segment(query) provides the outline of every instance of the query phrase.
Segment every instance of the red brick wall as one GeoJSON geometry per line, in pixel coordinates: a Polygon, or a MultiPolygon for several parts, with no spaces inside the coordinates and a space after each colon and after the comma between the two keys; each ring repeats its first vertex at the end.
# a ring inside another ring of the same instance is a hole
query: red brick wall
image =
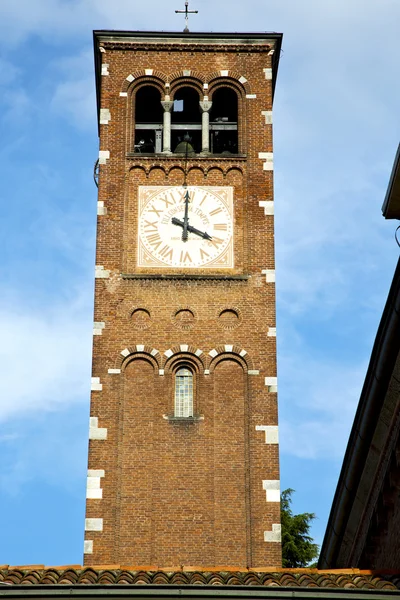
{"type": "Polygon", "coordinates": [[[145,51],[104,42],[103,63],[108,64],[109,75],[101,76],[101,106],[110,110],[111,120],[100,128],[100,150],[110,150],[110,159],[100,167],[99,200],[103,202],[108,214],[98,216],[96,264],[109,271],[109,278],[96,279],[94,321],[106,323],[101,335],[94,336],[93,377],[99,377],[103,390],[91,392],[91,415],[99,418],[99,427],[107,429],[107,440],[91,439],[89,445],[89,469],[104,469],[102,498],[87,500],[87,518],[103,519],[103,531],[87,531],[85,537],[93,542],[93,553],[85,554],[86,565],[114,563],[135,565],[280,566],[280,543],[264,541],[264,533],[280,522],[279,502],[267,502],[262,481],[279,479],[278,444],[266,444],[264,431],[256,431],[256,425],[277,425],[276,393],[269,392],[263,379],[276,375],[276,338],[268,336],[268,327],[275,327],[275,288],[260,271],[274,268],[273,216],[266,216],[259,200],[272,200],[272,171],[265,171],[258,152],[272,152],[272,129],[260,111],[272,110],[272,81],[266,79],[263,69],[272,66],[268,47],[235,51],[212,45],[201,50],[149,48],[145,51]],[[184,79],[181,69],[190,69],[209,82],[211,97],[215,71],[228,69],[232,77],[222,78],[239,90],[239,119],[240,157],[191,157],[189,163],[188,185],[234,186],[235,213],[235,268],[229,275],[247,275],[243,280],[126,279],[121,274],[136,274],[137,202],[138,185],[180,185],[183,181],[183,161],[175,157],[144,157],[128,154],[132,149],[134,88],[147,68],[167,75],[172,90],[173,80],[184,79]],[[175,422],[165,417],[173,414],[173,368],[179,358],[192,361],[196,382],[195,413],[201,418],[192,422],[175,422]],[[234,310],[239,317],[233,327],[218,316],[226,309],[234,310]],[[135,307],[149,311],[148,323],[136,322],[132,315],[135,307]],[[191,309],[193,321],[182,325],[176,315],[181,308],[191,309]],[[120,352],[128,347],[133,353],[125,359],[120,352]],[[136,80],[130,85],[125,80],[131,72],[136,80]],[[109,374],[108,369],[121,369],[121,374],[109,374]],[[188,352],[180,352],[181,343],[189,346],[188,352]],[[170,359],[164,353],[170,348],[175,352],[170,359]],[[241,75],[249,81],[243,85],[237,81],[241,75]],[[209,356],[211,349],[217,349],[218,357],[209,356]],[[233,351],[225,352],[225,345],[233,345],[233,351]],[[247,370],[260,372],[249,376],[247,370]]]}

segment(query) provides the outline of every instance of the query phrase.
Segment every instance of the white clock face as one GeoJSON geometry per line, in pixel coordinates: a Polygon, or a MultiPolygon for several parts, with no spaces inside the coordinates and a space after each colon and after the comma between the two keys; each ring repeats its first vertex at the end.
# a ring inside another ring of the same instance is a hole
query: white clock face
{"type": "Polygon", "coordinates": [[[139,186],[138,250],[138,267],[168,267],[189,269],[198,268],[233,268],[233,187],[163,186],[139,186]]]}

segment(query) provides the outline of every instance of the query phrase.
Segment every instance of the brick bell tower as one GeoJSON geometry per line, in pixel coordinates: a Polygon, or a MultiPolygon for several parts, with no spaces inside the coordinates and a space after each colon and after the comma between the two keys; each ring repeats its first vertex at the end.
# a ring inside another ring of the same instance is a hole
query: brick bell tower
{"type": "Polygon", "coordinates": [[[88,478],[84,552],[86,565],[106,564],[253,567],[281,565],[277,403],[273,194],[272,107],[282,34],[181,33],[96,31],[94,35],[96,79],[100,139],[94,334],[88,478]]]}

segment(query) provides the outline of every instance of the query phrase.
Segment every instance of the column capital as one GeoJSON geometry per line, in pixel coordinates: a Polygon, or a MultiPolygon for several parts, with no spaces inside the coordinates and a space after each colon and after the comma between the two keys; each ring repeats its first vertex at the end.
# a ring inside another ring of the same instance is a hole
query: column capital
{"type": "Polygon", "coordinates": [[[212,106],[212,101],[205,100],[199,102],[201,108],[203,112],[209,112],[212,106]]]}
{"type": "Polygon", "coordinates": [[[165,112],[171,112],[172,108],[173,108],[174,102],[172,101],[166,100],[168,101],[161,101],[161,103],[163,107],[165,112]]]}

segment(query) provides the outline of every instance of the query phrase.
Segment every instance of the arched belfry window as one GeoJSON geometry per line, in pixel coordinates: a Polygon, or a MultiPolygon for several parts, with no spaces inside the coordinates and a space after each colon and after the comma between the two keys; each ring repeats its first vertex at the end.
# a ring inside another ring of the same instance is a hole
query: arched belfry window
{"type": "Polygon", "coordinates": [[[199,101],[200,101],[199,93],[193,88],[188,85],[177,90],[174,96],[174,102],[172,114],[171,137],[171,147],[173,152],[178,153],[185,153],[186,149],[186,142],[190,143],[189,152],[191,153],[195,152],[197,153],[201,152],[202,136],[202,121],[199,101]]]}
{"type": "Polygon", "coordinates": [[[160,91],[155,87],[151,85],[144,85],[138,89],[135,98],[135,130],[134,149],[135,153],[150,154],[162,152],[163,110],[160,91]]]}
{"type": "Polygon", "coordinates": [[[179,368],[175,373],[175,409],[174,411],[175,417],[193,417],[193,374],[191,370],[185,366],[179,368]]]}
{"type": "Polygon", "coordinates": [[[238,154],[238,97],[236,92],[232,89],[228,87],[221,87],[216,89],[212,96],[212,106],[210,114],[210,151],[214,154],[238,154]]]}

